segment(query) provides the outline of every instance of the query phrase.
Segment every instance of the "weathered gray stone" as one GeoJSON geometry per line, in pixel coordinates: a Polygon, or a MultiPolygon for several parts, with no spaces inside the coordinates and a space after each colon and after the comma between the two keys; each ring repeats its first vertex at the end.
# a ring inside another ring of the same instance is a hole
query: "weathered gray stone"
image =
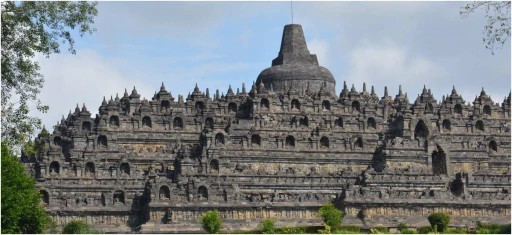
{"type": "Polygon", "coordinates": [[[455,90],[438,103],[426,87],[411,105],[401,88],[394,99],[384,90],[384,97],[378,98],[373,87],[369,93],[365,84],[362,93],[344,86],[339,97],[334,92],[335,81],[328,70],[318,65],[316,57],[308,52],[301,25],[286,25],[280,51],[271,67],[262,72],[249,92],[242,84],[242,91],[235,94],[230,86],[226,95],[203,93],[198,86],[186,97],[179,95],[177,102],[163,85],[150,101],[141,99],[134,87],[130,96],[126,90],[123,97],[103,101],[94,120],[85,105],[62,119],[50,137],[36,139],[45,143],[49,150],[37,158],[26,159],[27,169],[36,178],[49,214],[61,225],[81,215],[109,232],[126,232],[126,225],[139,232],[199,232],[198,219],[205,211],[217,209],[225,221],[225,230],[254,229],[263,218],[275,218],[280,225],[319,224],[318,209],[325,202],[334,201],[345,213],[347,223],[395,226],[402,221],[412,226],[424,224],[429,213],[443,211],[452,214],[453,224],[471,224],[479,220],[510,221],[510,94],[501,105],[494,104],[483,90],[469,106],[455,90]]]}

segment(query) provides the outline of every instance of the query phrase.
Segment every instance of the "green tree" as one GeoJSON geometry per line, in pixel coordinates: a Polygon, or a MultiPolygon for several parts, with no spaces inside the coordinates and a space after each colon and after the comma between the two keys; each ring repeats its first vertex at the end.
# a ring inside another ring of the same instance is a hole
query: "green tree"
{"type": "Polygon", "coordinates": [[[24,1],[20,2],[4,1],[1,5],[1,102],[2,109],[1,114],[1,141],[16,150],[20,149],[32,136],[35,130],[41,128],[41,119],[29,116],[29,103],[33,103],[38,111],[45,113],[50,108],[42,104],[38,97],[44,82],[44,78],[39,72],[40,66],[35,60],[36,53],[48,57],[54,53],[60,53],[60,44],[69,44],[68,50],[75,55],[74,41],[70,33],[77,28],[81,37],[86,33],[91,34],[96,30],[90,26],[94,23],[93,18],[97,15],[96,2],[68,2],[24,1]]]}
{"type": "Polygon", "coordinates": [[[44,208],[41,204],[41,195],[35,187],[35,180],[28,175],[17,157],[13,155],[8,146],[3,143],[1,145],[1,168],[2,172],[1,177],[1,208],[2,216],[1,229],[2,233],[42,233],[47,229],[48,217],[44,212],[44,208]]]}
{"type": "Polygon", "coordinates": [[[442,232],[446,231],[448,228],[448,227],[450,220],[450,216],[446,213],[433,213],[428,216],[429,223],[430,223],[432,228],[433,228],[437,227],[437,231],[442,232]]]}
{"type": "Polygon", "coordinates": [[[200,222],[204,230],[209,233],[212,234],[218,233],[222,227],[222,221],[216,209],[213,211],[209,211],[202,215],[200,219],[200,222]]]}
{"type": "Polygon", "coordinates": [[[99,231],[94,229],[88,224],[82,220],[73,220],[65,225],[62,230],[63,235],[64,234],[95,234],[102,233],[99,231]]]}
{"type": "Polygon", "coordinates": [[[511,19],[511,1],[477,1],[467,4],[466,6],[462,7],[460,13],[463,18],[467,17],[478,9],[484,9],[486,12],[487,23],[485,27],[483,32],[485,36],[483,39],[483,43],[486,44],[486,48],[490,50],[493,55],[494,55],[495,44],[497,44],[498,48],[502,48],[504,44],[508,41],[511,35],[511,27],[510,23],[511,19]]]}
{"type": "Polygon", "coordinates": [[[321,218],[323,219],[324,223],[332,228],[333,228],[340,225],[342,221],[343,217],[343,216],[340,210],[335,207],[332,203],[327,203],[321,207],[319,211],[320,213],[321,218]]]}

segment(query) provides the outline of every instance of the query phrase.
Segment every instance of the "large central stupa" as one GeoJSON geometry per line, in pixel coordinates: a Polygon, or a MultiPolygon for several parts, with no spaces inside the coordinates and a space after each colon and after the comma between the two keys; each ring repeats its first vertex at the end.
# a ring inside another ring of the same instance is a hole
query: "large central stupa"
{"type": "Polygon", "coordinates": [[[331,72],[327,69],[319,65],[316,55],[309,53],[301,25],[295,24],[285,26],[283,33],[281,45],[278,57],[272,60],[272,67],[263,70],[258,77],[256,83],[263,83],[266,89],[272,89],[276,92],[285,94],[290,91],[295,92],[301,92],[309,88],[310,91],[318,92],[321,89],[331,94],[335,93],[335,81],[331,72]]]}

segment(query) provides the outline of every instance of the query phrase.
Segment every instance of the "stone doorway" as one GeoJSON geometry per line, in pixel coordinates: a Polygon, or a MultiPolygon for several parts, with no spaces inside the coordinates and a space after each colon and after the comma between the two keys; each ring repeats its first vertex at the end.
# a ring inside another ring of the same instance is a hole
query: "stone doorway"
{"type": "Polygon", "coordinates": [[[433,174],[436,175],[447,175],[448,173],[448,164],[447,155],[441,146],[437,145],[433,152],[432,153],[432,160],[433,174]]]}

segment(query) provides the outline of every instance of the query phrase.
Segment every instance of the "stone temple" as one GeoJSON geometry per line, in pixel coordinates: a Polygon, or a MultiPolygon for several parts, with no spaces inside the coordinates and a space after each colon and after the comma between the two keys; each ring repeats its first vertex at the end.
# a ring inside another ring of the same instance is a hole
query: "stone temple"
{"type": "Polygon", "coordinates": [[[79,217],[107,232],[171,233],[176,232],[200,232],[199,217],[208,210],[218,210],[224,222],[224,231],[256,228],[264,218],[274,218],[279,226],[323,225],[318,213],[319,206],[332,201],[345,213],[344,224],[396,227],[401,221],[412,227],[428,225],[427,215],[434,212],[448,212],[453,226],[475,226],[476,222],[510,223],[511,199],[511,171],[510,94],[499,104],[493,102],[483,89],[470,104],[454,89],[439,101],[434,98],[431,91],[425,87],[412,103],[402,89],[393,98],[384,87],[384,95],[380,98],[372,86],[359,91],[345,84],[339,96],[335,92],[336,81],[328,69],[319,65],[316,56],[309,53],[301,25],[293,24],[284,27],[280,51],[270,67],[261,72],[251,87],[234,90],[229,86],[226,95],[201,89],[198,84],[188,96],[178,95],[176,100],[163,84],[150,100],[141,99],[135,88],[121,97],[104,99],[94,119],[85,106],[78,107],[59,122],[50,136],[36,138],[47,146],[47,151],[34,158],[25,160],[27,169],[36,179],[47,212],[61,225],[79,217]]]}

